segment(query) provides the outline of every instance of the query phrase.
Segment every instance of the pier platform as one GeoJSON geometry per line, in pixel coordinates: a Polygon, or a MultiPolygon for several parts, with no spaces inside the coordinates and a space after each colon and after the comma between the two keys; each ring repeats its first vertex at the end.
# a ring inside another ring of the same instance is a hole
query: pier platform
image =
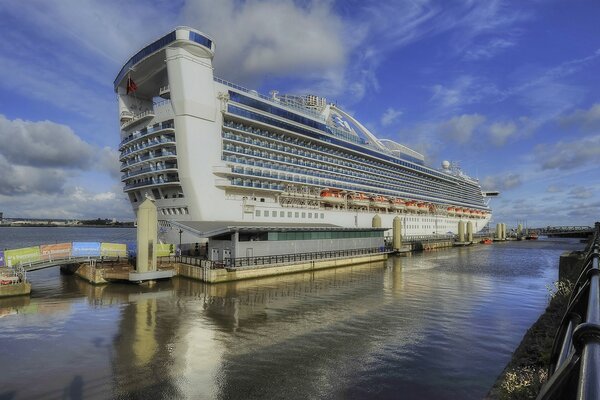
{"type": "Polygon", "coordinates": [[[31,284],[27,282],[20,282],[16,283],[4,285],[0,285],[0,298],[18,296],[29,295],[31,291],[31,284]]]}

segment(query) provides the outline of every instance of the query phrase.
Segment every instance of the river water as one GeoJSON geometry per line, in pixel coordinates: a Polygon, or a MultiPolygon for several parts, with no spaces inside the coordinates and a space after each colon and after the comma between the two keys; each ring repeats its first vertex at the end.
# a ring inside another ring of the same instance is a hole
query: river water
{"type": "MultiPolygon", "coordinates": [[[[0,399],[95,398],[294,399],[480,399],[486,394],[528,328],[538,317],[548,302],[548,288],[556,278],[559,256],[563,251],[583,248],[578,240],[548,239],[535,242],[511,242],[447,249],[391,258],[387,262],[232,283],[209,285],[181,278],[159,283],[154,287],[120,284],[94,287],[75,277],[60,274],[57,268],[28,274],[33,286],[32,298],[0,299],[0,399]]],[[[103,241],[133,240],[134,231],[85,228],[86,239],[103,241]]],[[[74,233],[65,228],[35,228],[38,239],[52,231],[45,242],[61,242],[74,233]]],[[[4,228],[0,233],[0,244],[18,243],[25,230],[4,228]]],[[[22,244],[35,244],[23,239],[22,244]]]]}

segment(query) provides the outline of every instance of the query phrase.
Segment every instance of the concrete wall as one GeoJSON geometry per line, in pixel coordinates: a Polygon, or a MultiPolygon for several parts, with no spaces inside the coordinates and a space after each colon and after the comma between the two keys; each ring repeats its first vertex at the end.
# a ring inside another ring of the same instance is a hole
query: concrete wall
{"type": "Polygon", "coordinates": [[[214,283],[257,278],[268,276],[278,275],[315,270],[339,267],[382,261],[387,260],[388,254],[374,254],[372,255],[366,255],[316,261],[306,261],[293,264],[288,264],[261,266],[255,266],[233,270],[221,269],[211,269],[181,264],[178,263],[174,265],[176,275],[201,280],[205,282],[214,283]]]}

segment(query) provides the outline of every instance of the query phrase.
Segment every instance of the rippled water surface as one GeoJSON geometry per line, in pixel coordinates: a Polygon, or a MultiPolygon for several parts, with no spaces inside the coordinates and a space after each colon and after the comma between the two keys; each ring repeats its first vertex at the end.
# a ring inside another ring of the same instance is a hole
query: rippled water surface
{"type": "Polygon", "coordinates": [[[73,398],[326,399],[366,398],[439,399],[481,399],[504,367],[525,332],[544,309],[548,299],[548,286],[556,279],[559,254],[584,247],[577,240],[546,240],[534,242],[511,242],[442,250],[366,265],[225,284],[209,285],[181,278],[152,287],[120,284],[94,287],[74,277],[60,274],[57,268],[30,273],[33,289],[32,297],[0,300],[0,399],[73,398]]]}

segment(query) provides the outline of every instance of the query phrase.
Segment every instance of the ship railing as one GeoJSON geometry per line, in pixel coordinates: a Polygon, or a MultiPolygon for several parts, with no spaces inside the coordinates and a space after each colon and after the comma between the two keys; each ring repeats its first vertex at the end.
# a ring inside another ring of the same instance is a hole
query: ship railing
{"type": "Polygon", "coordinates": [[[122,153],[121,156],[122,157],[126,156],[131,154],[160,144],[169,143],[175,144],[175,139],[174,137],[170,138],[169,136],[165,136],[165,137],[160,139],[156,138],[152,140],[148,143],[144,143],[142,146],[132,148],[122,153]]]}
{"type": "Polygon", "coordinates": [[[178,263],[206,268],[213,269],[217,267],[213,261],[208,260],[203,257],[198,256],[180,255],[182,256],[173,255],[168,256],[157,257],[157,262],[160,264],[169,264],[178,263]]]}
{"type": "Polygon", "coordinates": [[[179,179],[177,178],[170,178],[164,179],[157,179],[140,182],[125,185],[123,189],[130,189],[144,186],[161,185],[167,183],[180,183],[179,179]]]}
{"type": "Polygon", "coordinates": [[[161,123],[158,127],[148,127],[141,130],[133,133],[121,141],[118,148],[120,148],[125,144],[129,143],[131,141],[135,140],[162,130],[174,129],[174,124],[172,120],[161,123]]]}
{"type": "Polygon", "coordinates": [[[339,250],[302,253],[295,253],[278,255],[264,256],[246,257],[225,259],[222,263],[223,268],[233,269],[247,267],[267,266],[296,263],[300,262],[315,261],[327,259],[344,258],[367,255],[377,255],[389,252],[390,249],[384,246],[379,247],[339,250]]]}
{"type": "Polygon", "coordinates": [[[217,82],[233,88],[255,96],[274,104],[278,107],[292,109],[292,110],[301,112],[322,122],[326,121],[324,117],[319,113],[310,109],[306,108],[301,105],[296,106],[291,103],[281,103],[276,101],[271,97],[266,96],[241,86],[217,77],[213,78],[217,82]]]}
{"type": "Polygon", "coordinates": [[[582,268],[573,288],[566,311],[556,334],[550,358],[550,366],[548,372],[549,378],[537,396],[537,400],[558,399],[600,399],[600,271],[599,267],[600,251],[600,223],[596,221],[593,236],[584,252],[582,268]]]}

